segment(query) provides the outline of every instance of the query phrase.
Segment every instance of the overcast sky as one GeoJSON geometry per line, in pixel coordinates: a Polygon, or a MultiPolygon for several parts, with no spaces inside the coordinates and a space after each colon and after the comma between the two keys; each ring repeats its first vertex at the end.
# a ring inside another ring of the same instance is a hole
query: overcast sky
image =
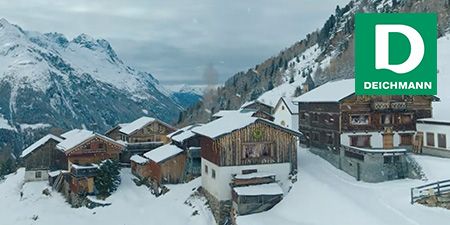
{"type": "Polygon", "coordinates": [[[324,22],[338,5],[343,6],[349,0],[222,0],[162,0],[158,1],[148,0],[121,1],[117,0],[79,0],[75,1],[27,0],[0,0],[0,17],[4,17],[11,23],[17,24],[26,30],[32,30],[42,32],[61,32],[71,39],[81,33],[86,33],[94,37],[107,39],[118,54],[127,64],[151,73],[164,84],[201,84],[203,71],[208,64],[213,64],[219,73],[221,83],[235,73],[252,67],[304,37],[308,33],[322,26],[324,22]]]}

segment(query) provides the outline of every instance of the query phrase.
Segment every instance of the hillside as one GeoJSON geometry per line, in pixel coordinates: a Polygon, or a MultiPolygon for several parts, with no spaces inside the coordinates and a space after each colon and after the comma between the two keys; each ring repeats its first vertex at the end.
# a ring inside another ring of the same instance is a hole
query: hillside
{"type": "Polygon", "coordinates": [[[178,122],[185,124],[192,122],[203,122],[209,119],[212,114],[222,109],[236,109],[244,103],[251,100],[258,99],[273,106],[281,96],[297,96],[302,93],[301,85],[309,76],[313,79],[316,86],[331,80],[354,77],[353,48],[354,14],[360,12],[437,12],[439,20],[439,28],[438,33],[441,37],[449,28],[450,14],[449,1],[445,0],[358,0],[349,2],[345,7],[337,7],[334,14],[329,17],[321,28],[308,34],[304,39],[283,50],[277,55],[268,59],[245,72],[239,72],[225,82],[224,86],[208,93],[203,101],[183,113],[183,118],[178,122]]]}
{"type": "Polygon", "coordinates": [[[151,74],[137,70],[125,64],[119,57],[108,42],[103,39],[96,39],[86,34],[82,34],[69,41],[64,35],[57,33],[41,33],[22,30],[19,26],[11,24],[6,19],[0,19],[0,149],[12,150],[18,152],[25,146],[49,131],[56,133],[66,129],[84,127],[102,132],[119,122],[130,121],[144,115],[157,117],[167,122],[172,122],[176,121],[182,108],[181,103],[192,97],[195,103],[198,96],[182,94],[176,95],[163,87],[151,74]]]}

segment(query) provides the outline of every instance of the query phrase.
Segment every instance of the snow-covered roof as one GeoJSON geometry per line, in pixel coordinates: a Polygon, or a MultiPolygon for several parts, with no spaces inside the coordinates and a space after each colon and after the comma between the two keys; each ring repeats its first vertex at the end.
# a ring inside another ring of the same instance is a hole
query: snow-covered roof
{"type": "Polygon", "coordinates": [[[236,113],[231,116],[225,116],[218,119],[212,121],[200,127],[197,127],[191,130],[195,133],[212,138],[216,138],[224,134],[230,133],[234,131],[250,125],[260,118],[252,117],[253,112],[248,113],[236,113]]]}
{"type": "Polygon", "coordinates": [[[405,149],[400,148],[392,149],[378,149],[366,148],[351,146],[347,146],[343,145],[346,147],[357,150],[362,152],[371,153],[405,153],[408,151],[405,149]]]}
{"type": "Polygon", "coordinates": [[[145,157],[157,163],[164,161],[169,158],[173,156],[177,155],[182,152],[184,150],[174,145],[167,144],[150,151],[144,154],[145,157]]]}
{"type": "Polygon", "coordinates": [[[233,115],[237,113],[241,113],[240,112],[239,110],[221,110],[219,111],[213,115],[213,117],[218,118],[222,117],[227,116],[233,115]]]}
{"type": "Polygon", "coordinates": [[[67,151],[90,139],[96,136],[109,141],[122,145],[124,145],[118,142],[117,142],[112,139],[100,134],[96,133],[95,132],[83,129],[75,129],[65,133],[62,135],[65,139],[58,144],[57,143],[57,148],[63,151],[67,151]]]}
{"type": "Polygon", "coordinates": [[[66,173],[69,171],[63,170],[55,170],[57,171],[52,171],[48,172],[48,175],[51,177],[55,177],[62,173],[66,173]]]}
{"type": "Polygon", "coordinates": [[[271,108],[272,108],[274,107],[270,105],[258,100],[252,100],[254,101],[249,101],[244,103],[240,108],[241,109],[245,108],[255,103],[265,105],[271,108]]]}
{"type": "Polygon", "coordinates": [[[270,183],[268,184],[252,185],[248,186],[238,187],[234,187],[233,189],[236,193],[237,194],[241,196],[249,196],[270,195],[283,195],[283,191],[279,184],[275,183],[270,183]]]}
{"type": "Polygon", "coordinates": [[[96,164],[84,165],[72,164],[71,163],[71,167],[75,169],[97,169],[100,167],[96,164]]]}
{"type": "Polygon", "coordinates": [[[105,132],[106,134],[118,128],[120,129],[125,126],[129,124],[127,123],[122,123],[118,124],[115,126],[111,128],[107,131],[105,132]]]}
{"type": "Polygon", "coordinates": [[[61,150],[66,151],[78,145],[91,138],[95,136],[95,133],[92,131],[81,129],[75,129],[62,134],[62,136],[66,139],[62,141],[57,145],[57,148],[61,150]]]}
{"type": "Polygon", "coordinates": [[[298,104],[294,104],[294,100],[293,98],[285,97],[281,97],[278,102],[276,106],[277,109],[281,104],[286,105],[287,108],[291,114],[298,114],[298,104]]]}
{"type": "Polygon", "coordinates": [[[167,135],[167,137],[172,138],[172,137],[181,133],[188,130],[192,129],[195,125],[189,125],[187,126],[186,126],[175,131],[167,135]]]}
{"type": "Polygon", "coordinates": [[[344,98],[352,95],[355,91],[355,79],[344,79],[346,80],[332,81],[324,84],[294,99],[295,102],[338,102],[344,98]]]}
{"type": "Polygon", "coordinates": [[[417,124],[423,123],[428,124],[432,124],[441,125],[450,126],[450,120],[440,119],[429,118],[425,118],[423,119],[417,119],[417,124]]]}
{"type": "Polygon", "coordinates": [[[281,129],[287,131],[300,135],[299,131],[296,131],[280,126],[268,120],[256,117],[253,117],[254,111],[242,111],[239,113],[234,114],[231,116],[225,116],[218,119],[212,121],[200,127],[193,128],[192,131],[197,134],[202,135],[214,139],[226,134],[230,133],[236,130],[238,130],[254,123],[257,121],[260,121],[267,124],[281,129]]]}
{"type": "Polygon", "coordinates": [[[245,174],[241,174],[235,175],[234,179],[241,179],[245,180],[247,179],[264,178],[268,177],[277,176],[273,173],[256,172],[255,173],[245,174]]]}
{"type": "Polygon", "coordinates": [[[142,128],[152,122],[156,121],[156,119],[155,118],[147,117],[144,116],[130,123],[123,126],[119,131],[128,135],[142,128]]]}
{"type": "Polygon", "coordinates": [[[26,156],[41,146],[45,144],[50,140],[54,140],[58,143],[62,142],[63,140],[63,139],[54,135],[50,134],[48,134],[31,145],[24,150],[20,156],[21,158],[26,156]]]}
{"type": "Polygon", "coordinates": [[[138,155],[134,155],[129,159],[132,161],[139,164],[144,164],[148,162],[149,161],[148,159],[138,155]]]}

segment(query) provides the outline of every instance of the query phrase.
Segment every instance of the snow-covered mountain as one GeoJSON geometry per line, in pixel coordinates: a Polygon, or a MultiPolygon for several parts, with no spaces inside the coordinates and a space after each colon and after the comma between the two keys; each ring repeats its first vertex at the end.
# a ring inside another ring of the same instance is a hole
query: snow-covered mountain
{"type": "Polygon", "coordinates": [[[128,66],[121,60],[107,41],[103,39],[95,39],[84,33],[70,40],[58,33],[41,33],[22,30],[19,26],[10,24],[6,19],[0,19],[0,150],[5,142],[16,151],[31,141],[38,130],[56,128],[64,129],[78,127],[82,127],[102,131],[119,122],[129,121],[145,114],[157,117],[168,122],[175,122],[182,108],[170,91],[164,88],[151,74],[139,71],[128,66]]]}

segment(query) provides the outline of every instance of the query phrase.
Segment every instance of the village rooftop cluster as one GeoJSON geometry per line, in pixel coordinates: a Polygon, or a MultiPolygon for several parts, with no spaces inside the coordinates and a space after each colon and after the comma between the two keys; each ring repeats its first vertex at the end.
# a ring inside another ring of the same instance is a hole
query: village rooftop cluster
{"type": "MultiPolygon", "coordinates": [[[[440,100],[435,96],[356,96],[354,92],[354,79],[330,82],[311,90],[296,98],[281,97],[275,106],[258,101],[247,102],[238,110],[222,110],[212,115],[210,122],[203,124],[194,124],[178,129],[155,118],[143,117],[129,123],[119,124],[102,134],[82,129],[75,129],[59,135],[48,134],[24,150],[20,158],[21,165],[26,168],[25,182],[48,180],[53,189],[61,192],[74,207],[84,206],[94,202],[96,193],[95,180],[99,165],[106,160],[119,161],[123,167],[130,167],[137,184],[147,185],[157,197],[170,191],[165,185],[184,183],[199,177],[202,185],[197,191],[205,197],[216,220],[220,225],[229,220],[233,221],[239,215],[245,215],[269,210],[286,196],[297,180],[297,172],[299,144],[305,146],[337,168],[362,181],[375,182],[406,178],[421,178],[421,172],[410,153],[450,157],[448,142],[450,134],[450,122],[432,119],[432,102],[440,100]]],[[[431,196],[422,195],[415,199],[419,201],[431,196]]]]}

